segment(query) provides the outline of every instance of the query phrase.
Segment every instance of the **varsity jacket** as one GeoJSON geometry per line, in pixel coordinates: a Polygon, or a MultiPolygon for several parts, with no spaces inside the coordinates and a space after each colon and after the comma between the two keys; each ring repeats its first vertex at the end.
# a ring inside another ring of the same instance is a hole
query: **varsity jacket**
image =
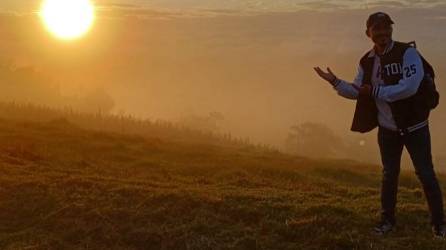
{"type": "Polygon", "coordinates": [[[419,88],[422,83],[424,76],[423,62],[415,47],[410,44],[396,41],[391,41],[381,56],[376,52],[375,47],[363,55],[359,64],[357,74],[352,84],[342,79],[337,79],[333,84],[333,88],[343,97],[356,100],[355,112],[351,126],[351,131],[364,133],[372,130],[379,125],[392,130],[397,131],[402,135],[413,131],[427,125],[430,109],[426,107],[424,97],[420,93],[419,88]],[[371,85],[372,89],[370,96],[359,96],[357,91],[351,84],[359,86],[363,84],[371,85]]]}

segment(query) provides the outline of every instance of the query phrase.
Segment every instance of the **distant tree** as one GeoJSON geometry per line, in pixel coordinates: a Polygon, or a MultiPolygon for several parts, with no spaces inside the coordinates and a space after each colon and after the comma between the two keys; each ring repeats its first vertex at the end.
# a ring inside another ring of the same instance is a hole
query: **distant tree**
{"type": "Polygon", "coordinates": [[[320,123],[310,122],[306,122],[301,124],[292,126],[290,131],[286,140],[286,150],[292,153],[305,156],[314,157],[333,157],[337,155],[344,147],[343,143],[341,138],[336,135],[329,127],[324,124],[320,123]]]}
{"type": "Polygon", "coordinates": [[[46,105],[54,107],[69,106],[79,111],[95,113],[97,112],[104,113],[108,113],[114,108],[115,103],[112,97],[102,88],[98,88],[89,93],[85,96],[81,97],[75,96],[61,96],[60,84],[46,74],[31,66],[17,66],[10,60],[4,59],[0,59],[0,99],[3,101],[12,101],[20,103],[30,103],[40,105],[46,105]]]}
{"type": "Polygon", "coordinates": [[[4,101],[13,101],[49,105],[57,104],[61,100],[59,84],[48,76],[31,66],[16,67],[12,62],[6,61],[2,61],[0,64],[0,98],[4,101]]]}
{"type": "Polygon", "coordinates": [[[97,88],[86,96],[84,97],[82,105],[84,111],[96,113],[96,112],[103,113],[108,113],[114,108],[115,104],[115,103],[112,97],[102,88],[97,88]]]}
{"type": "Polygon", "coordinates": [[[219,125],[218,127],[219,122],[223,121],[224,119],[224,115],[219,112],[210,112],[207,116],[203,116],[193,115],[186,116],[180,119],[179,123],[184,126],[194,129],[196,129],[206,131],[217,132],[219,129],[219,125]]]}

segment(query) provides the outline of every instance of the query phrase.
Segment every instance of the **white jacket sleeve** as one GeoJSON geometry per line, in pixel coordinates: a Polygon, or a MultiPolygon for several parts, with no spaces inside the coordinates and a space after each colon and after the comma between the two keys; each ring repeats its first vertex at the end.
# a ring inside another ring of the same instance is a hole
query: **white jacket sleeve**
{"type": "Polygon", "coordinates": [[[333,87],[337,92],[338,94],[339,95],[348,99],[357,99],[358,95],[358,90],[357,90],[351,85],[354,84],[357,86],[361,86],[364,74],[364,72],[360,64],[359,65],[357,69],[357,73],[355,78],[352,83],[350,83],[344,80],[340,79],[338,79],[334,82],[333,87]]]}
{"type": "MultiPolygon", "coordinates": [[[[391,85],[386,85],[374,86],[372,89],[372,96],[377,99],[381,99],[388,102],[392,102],[409,97],[415,94],[417,91],[421,81],[422,81],[424,74],[423,64],[420,56],[415,48],[408,48],[405,52],[403,59],[402,71],[403,77],[397,84],[391,85]]],[[[391,70],[390,67],[383,69],[384,73],[391,70]]]]}

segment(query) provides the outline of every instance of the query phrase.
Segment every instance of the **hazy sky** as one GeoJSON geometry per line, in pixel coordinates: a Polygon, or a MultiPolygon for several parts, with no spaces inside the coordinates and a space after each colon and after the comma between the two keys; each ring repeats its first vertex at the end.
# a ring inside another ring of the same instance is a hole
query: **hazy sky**
{"type": "MultiPolygon", "coordinates": [[[[125,5],[129,6],[132,5],[140,7],[151,7],[177,9],[218,9],[268,11],[291,11],[303,9],[345,9],[368,8],[379,6],[386,6],[418,8],[433,7],[444,5],[444,0],[392,0],[388,1],[382,0],[304,0],[109,0],[94,0],[99,5],[103,4],[108,5],[112,4],[125,5]]],[[[0,8],[4,10],[21,11],[28,11],[36,8],[39,4],[40,0],[2,0],[0,4],[0,8]]]]}
{"type": "MultiPolygon", "coordinates": [[[[90,89],[101,87],[107,90],[116,101],[116,111],[123,110],[145,117],[175,120],[188,115],[205,115],[213,111],[221,112],[225,117],[224,128],[236,135],[250,136],[255,141],[280,145],[284,140],[291,126],[305,121],[323,122],[344,135],[353,136],[349,131],[355,103],[337,96],[333,90],[315,75],[312,66],[330,66],[342,79],[353,80],[358,60],[372,45],[364,33],[365,20],[370,13],[379,10],[387,11],[395,21],[394,39],[404,41],[416,40],[420,51],[432,62],[437,70],[439,83],[446,78],[446,45],[446,4],[444,0],[358,1],[240,0],[175,0],[95,1],[98,7],[97,20],[91,32],[79,41],[67,43],[55,39],[47,33],[33,11],[37,11],[40,1],[34,0],[0,0],[0,47],[1,61],[10,60],[16,64],[33,66],[61,83],[62,89],[69,93],[81,94],[90,89]]],[[[446,107],[441,106],[433,115],[433,119],[446,121],[446,107]]],[[[433,123],[433,131],[440,131],[441,123],[433,123]]],[[[446,95],[446,91],[440,86],[440,92],[446,95]]]]}

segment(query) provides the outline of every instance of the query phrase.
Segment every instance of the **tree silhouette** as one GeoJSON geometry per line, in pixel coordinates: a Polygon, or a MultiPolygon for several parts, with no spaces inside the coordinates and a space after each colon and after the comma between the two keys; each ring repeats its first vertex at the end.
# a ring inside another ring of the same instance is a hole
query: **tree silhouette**
{"type": "Polygon", "coordinates": [[[344,146],[341,138],[336,135],[329,127],[324,124],[320,123],[310,122],[306,122],[301,124],[292,126],[290,131],[286,140],[286,147],[289,152],[300,155],[312,157],[332,157],[337,155],[339,151],[343,149],[344,146]]]}

